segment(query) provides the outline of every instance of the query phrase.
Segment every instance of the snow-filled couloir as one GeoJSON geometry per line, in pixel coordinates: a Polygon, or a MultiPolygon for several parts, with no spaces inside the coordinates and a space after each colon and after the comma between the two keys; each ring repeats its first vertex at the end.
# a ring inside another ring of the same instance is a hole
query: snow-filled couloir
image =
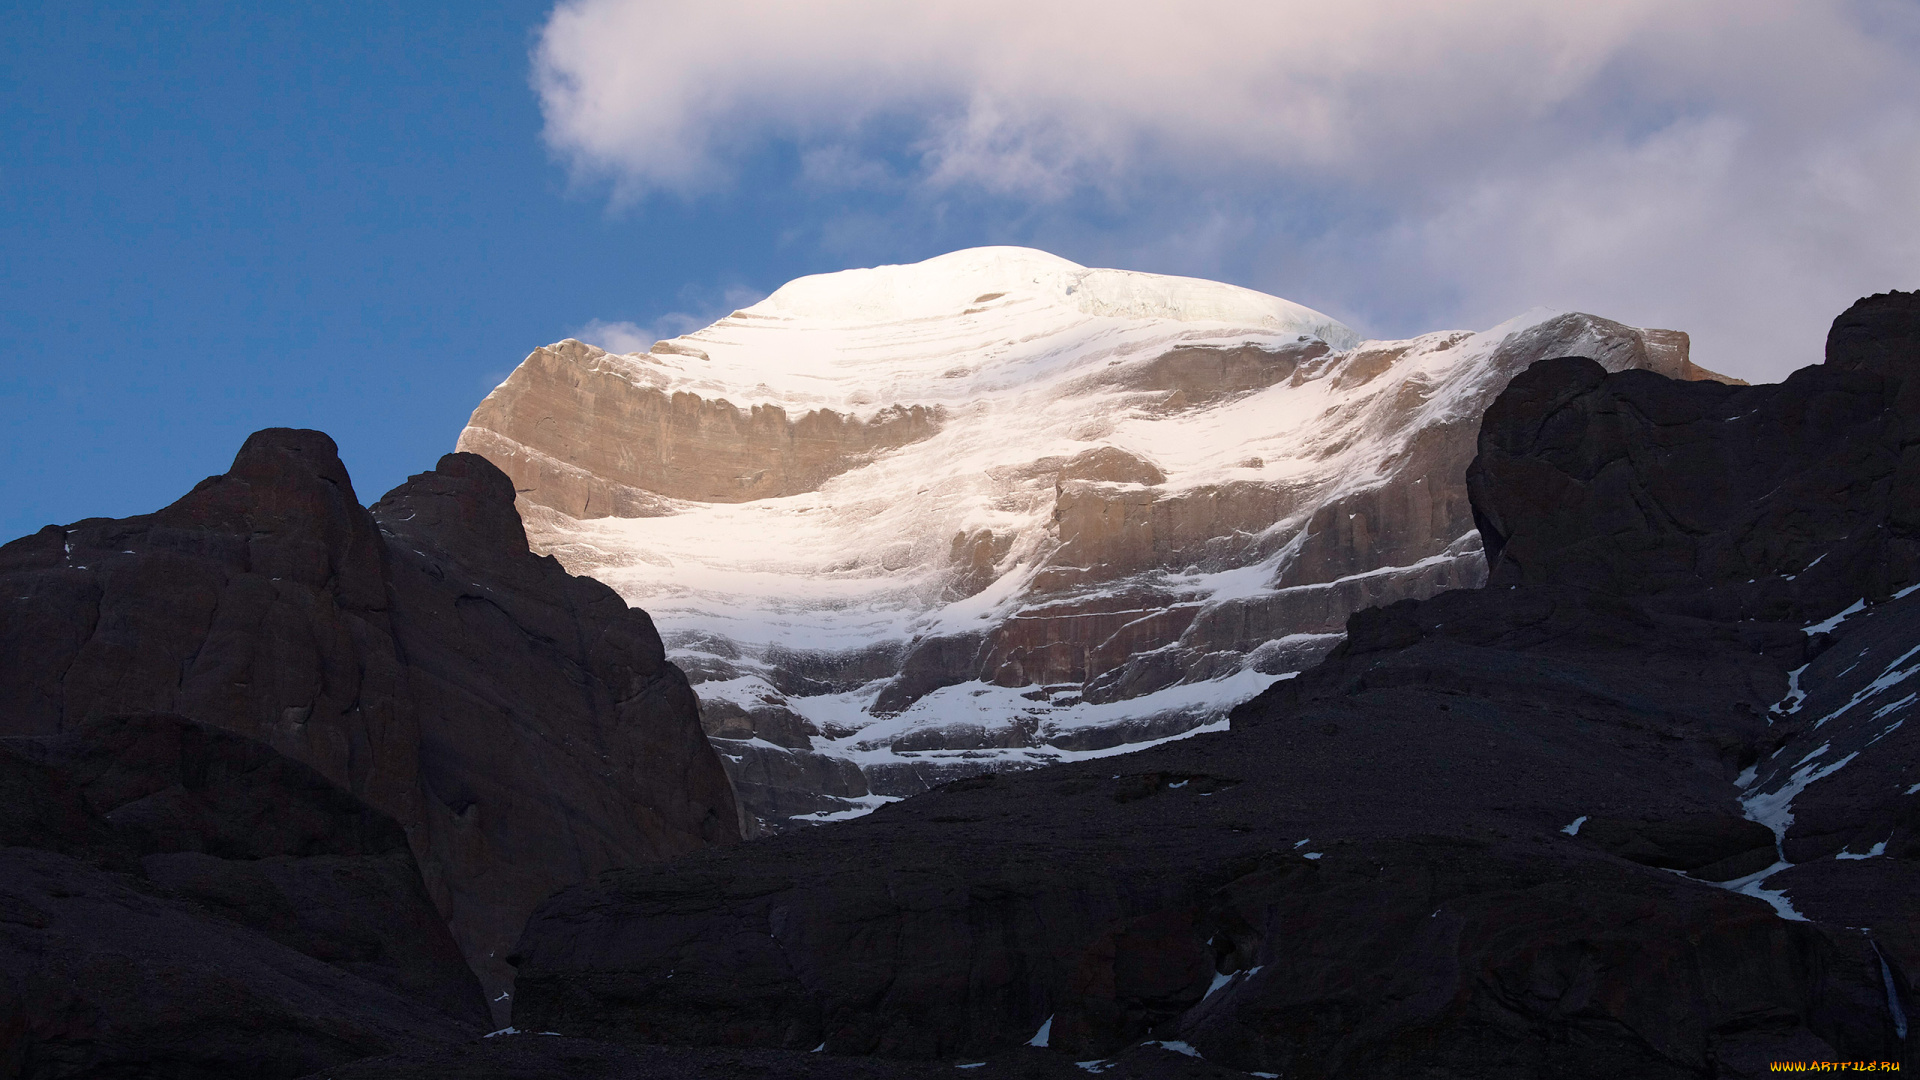
{"type": "Polygon", "coordinates": [[[649,611],[702,699],[705,721],[745,803],[767,826],[848,816],[960,774],[1110,753],[1224,724],[1224,711],[1331,648],[1353,609],[1482,581],[1484,568],[1463,482],[1482,411],[1513,374],[1537,358],[1573,353],[1688,378],[1711,377],[1688,361],[1685,334],[1637,329],[1587,315],[1536,311],[1482,333],[1440,332],[1400,342],[1364,341],[1337,320],[1285,300],[1218,282],[1082,267],[1037,250],[983,247],[922,262],[801,278],[704,329],[623,357],[571,340],[537,350],[475,410],[458,446],[487,456],[513,476],[533,544],[649,611]]]}

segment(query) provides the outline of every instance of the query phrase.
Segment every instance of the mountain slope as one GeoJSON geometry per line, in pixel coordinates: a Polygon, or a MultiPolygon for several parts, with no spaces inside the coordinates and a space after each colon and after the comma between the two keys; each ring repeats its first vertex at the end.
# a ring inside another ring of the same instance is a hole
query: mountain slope
{"type": "Polygon", "coordinates": [[[1683,334],[1635,329],[1586,315],[1535,312],[1483,333],[1447,332],[1399,342],[1364,342],[1337,321],[1285,300],[1218,283],[1082,267],[1039,251],[987,247],[913,264],[803,278],[701,331],[622,357],[571,341],[537,351],[476,409],[458,447],[489,457],[513,478],[532,544],[649,609],[701,697],[704,720],[747,807],[768,824],[845,817],[958,775],[1109,753],[1221,724],[1227,709],[1330,649],[1353,609],[1480,582],[1484,567],[1462,480],[1482,411],[1512,375],[1545,355],[1591,354],[1611,370],[1638,366],[1695,379],[1683,334]]]}
{"type": "Polygon", "coordinates": [[[433,903],[504,1025],[513,976],[503,959],[531,910],[554,890],[612,866],[643,864],[740,837],[739,815],[720,764],[699,728],[696,702],[644,613],[631,610],[609,589],[529,552],[506,478],[481,458],[453,453],[363,509],[331,439],[319,432],[269,428],[248,438],[230,468],[154,514],[53,526],[0,547],[0,736],[54,736],[115,715],[167,712],[263,742],[400,823],[433,903]]]}
{"type": "Polygon", "coordinates": [[[488,1029],[487,1000],[430,897],[401,827],[308,768],[256,742],[178,717],[153,715],[98,718],[50,735],[0,738],[0,1057],[12,1076],[294,1077],[356,1057],[422,1046],[441,1052],[488,1029]]]}

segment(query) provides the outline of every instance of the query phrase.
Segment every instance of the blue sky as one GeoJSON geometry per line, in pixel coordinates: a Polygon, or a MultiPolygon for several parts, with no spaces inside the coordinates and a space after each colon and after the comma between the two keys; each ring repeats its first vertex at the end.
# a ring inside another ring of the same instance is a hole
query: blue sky
{"type": "Polygon", "coordinates": [[[48,523],[152,511],[226,466],[248,432],[271,425],[318,427],[335,437],[365,502],[446,453],[476,402],[530,350],[596,319],[650,320],[671,311],[713,307],[730,287],[766,290],[790,276],[838,266],[811,245],[781,240],[797,211],[781,188],[744,185],[730,197],[611,212],[602,192],[574,190],[541,141],[539,102],[527,86],[528,51],[546,8],[540,4],[474,5],[55,4],[9,16],[0,192],[0,432],[0,535],[18,536],[48,523]]]}
{"type": "Polygon", "coordinates": [[[1163,7],[934,0],[912,7],[845,0],[803,5],[577,0],[566,4],[26,4],[5,20],[0,177],[0,536],[18,536],[50,523],[155,510],[227,464],[247,432],[270,425],[320,427],[339,441],[363,502],[434,463],[484,393],[534,346],[616,323],[641,337],[688,328],[806,273],[922,258],[975,243],[1029,243],[1084,263],[1218,278],[1289,296],[1382,336],[1490,324],[1538,303],[1693,331],[1701,362],[1757,379],[1815,360],[1825,321],[1861,292],[1920,284],[1920,19],[1912,2],[1703,3],[1678,17],[1659,4],[1550,5],[1480,0],[1440,6],[1398,0],[1343,6],[1210,0],[1179,23],[1155,23],[1163,7]]]}

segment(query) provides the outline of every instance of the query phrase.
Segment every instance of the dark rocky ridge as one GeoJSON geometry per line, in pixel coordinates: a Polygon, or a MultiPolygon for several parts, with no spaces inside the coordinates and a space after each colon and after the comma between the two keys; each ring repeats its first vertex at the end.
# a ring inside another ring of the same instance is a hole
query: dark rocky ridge
{"type": "Polygon", "coordinates": [[[663,874],[612,873],[561,893],[536,913],[519,948],[521,1025],[634,1042],[772,1046],[922,1058],[1003,1053],[1048,1023],[1053,1047],[1079,1059],[1106,1056],[1146,1038],[1183,1040],[1219,1065],[1299,1076],[1737,1076],[1764,1073],[1768,1060],[1909,1060],[1920,947],[1920,728],[1904,728],[1915,699],[1900,688],[1920,639],[1915,468],[1920,456],[1920,294],[1865,299],[1836,322],[1827,363],[1774,386],[1735,388],[1557,359],[1528,368],[1489,410],[1469,477],[1474,511],[1492,557],[1492,585],[1359,612],[1325,663],[1235,711],[1235,730],[1104,761],[958,782],[847,824],[684,858],[663,874]]]}
{"type": "MultiPolygon", "coordinates": [[[[636,866],[739,838],[739,819],[726,778],[699,726],[696,702],[644,613],[630,609],[609,589],[529,552],[506,477],[480,457],[454,453],[363,510],[330,439],[321,433],[274,429],[250,437],[230,469],[154,515],[53,526],[0,548],[0,735],[59,737],[106,716],[168,712],[263,742],[399,823],[431,899],[504,1023],[513,973],[502,961],[529,911],[554,890],[614,866],[636,866]]],[[[175,878],[197,873],[182,861],[175,878]]]]}

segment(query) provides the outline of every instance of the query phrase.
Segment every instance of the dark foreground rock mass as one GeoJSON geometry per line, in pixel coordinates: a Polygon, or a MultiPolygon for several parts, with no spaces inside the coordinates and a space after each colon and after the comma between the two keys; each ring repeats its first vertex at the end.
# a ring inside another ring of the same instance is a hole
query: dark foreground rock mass
{"type": "Polygon", "coordinates": [[[1327,661],[1235,711],[1233,729],[1107,760],[956,782],[851,823],[682,858],[665,873],[616,871],[560,893],[535,913],[517,950],[520,1028],[639,1043],[767,1047],[967,1062],[1036,1041],[1089,1067],[1150,1042],[1181,1045],[1215,1066],[1295,1077],[1749,1076],[1780,1060],[1908,1062],[1920,956],[1920,723],[1910,730],[1920,661],[1920,294],[1865,299],[1836,322],[1827,362],[1773,386],[1733,387],[1552,359],[1522,373],[1488,412],[1468,477],[1492,572],[1490,585],[1359,612],[1327,661]]]}
{"type": "Polygon", "coordinates": [[[140,716],[92,720],[57,735],[0,739],[0,1076],[293,1076],[346,1059],[473,1038],[488,1020],[485,998],[428,896],[401,827],[314,772],[262,744],[176,716],[140,716]]]}
{"type": "MultiPolygon", "coordinates": [[[[53,526],[0,548],[0,736],[92,738],[88,725],[111,717],[165,712],[241,735],[301,764],[402,830],[423,889],[504,1024],[513,974],[503,960],[531,910],[556,889],[613,867],[641,865],[739,838],[738,817],[726,778],[699,725],[695,699],[644,613],[630,609],[608,588],[529,552],[506,477],[478,456],[454,454],[362,509],[331,440],[319,432],[272,429],[249,437],[228,473],[209,478],[176,503],[150,516],[53,526]]],[[[172,818],[156,818],[140,864],[145,877],[221,910],[230,898],[286,886],[261,855],[248,870],[211,866],[199,854],[232,860],[221,848],[166,848],[172,818]]],[[[290,910],[257,927],[297,951],[327,918],[293,890],[290,910]]],[[[370,935],[400,949],[413,917],[395,909],[384,928],[343,909],[341,935],[370,935]]]]}
{"type": "Polygon", "coordinates": [[[1115,1058],[1079,1063],[1043,1048],[1019,1047],[982,1057],[953,1060],[926,1061],[850,1056],[771,1048],[667,1047],[571,1038],[551,1033],[512,1033],[452,1046],[419,1047],[316,1072],[311,1080],[677,1080],[952,1080],[1084,1080],[1091,1071],[1108,1080],[1226,1080],[1247,1075],[1200,1059],[1190,1047],[1142,1044],[1115,1058]]]}

